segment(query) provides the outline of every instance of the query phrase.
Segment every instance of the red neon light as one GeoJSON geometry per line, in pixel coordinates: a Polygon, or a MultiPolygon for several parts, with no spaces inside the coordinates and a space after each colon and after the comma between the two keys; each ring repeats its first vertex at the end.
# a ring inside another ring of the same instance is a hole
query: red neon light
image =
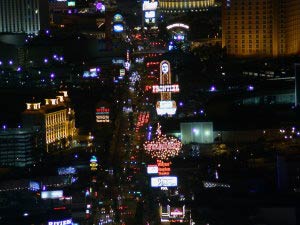
{"type": "Polygon", "coordinates": [[[56,207],[52,209],[54,210],[65,210],[67,208],[63,206],[61,207],[56,207]]]}
{"type": "Polygon", "coordinates": [[[96,112],[108,112],[111,110],[108,108],[98,108],[97,107],[96,112]]]}

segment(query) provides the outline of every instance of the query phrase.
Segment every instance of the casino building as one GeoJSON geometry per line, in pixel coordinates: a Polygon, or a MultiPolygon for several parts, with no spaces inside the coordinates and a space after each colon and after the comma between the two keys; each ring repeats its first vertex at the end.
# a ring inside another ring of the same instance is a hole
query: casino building
{"type": "Polygon", "coordinates": [[[222,5],[222,45],[226,50],[228,55],[240,57],[249,56],[273,57],[295,55],[300,54],[300,7],[299,0],[270,0],[266,1],[258,0],[223,0],[222,5]]]}
{"type": "Polygon", "coordinates": [[[48,12],[49,8],[47,0],[0,0],[0,32],[15,33],[38,34],[39,31],[45,29],[49,26],[49,14],[48,12]]]}
{"type": "Polygon", "coordinates": [[[216,6],[215,5],[215,0],[160,0],[159,3],[159,10],[164,13],[176,13],[195,12],[205,11],[210,7],[216,6]]]}
{"type": "Polygon", "coordinates": [[[24,128],[32,128],[36,127],[40,129],[43,137],[43,143],[46,148],[47,152],[53,150],[66,147],[71,144],[70,142],[73,138],[76,133],[75,122],[75,115],[74,111],[70,106],[68,95],[66,91],[64,91],[54,98],[45,99],[45,105],[41,105],[41,102],[32,102],[26,103],[27,108],[23,113],[23,124],[24,128]]]}

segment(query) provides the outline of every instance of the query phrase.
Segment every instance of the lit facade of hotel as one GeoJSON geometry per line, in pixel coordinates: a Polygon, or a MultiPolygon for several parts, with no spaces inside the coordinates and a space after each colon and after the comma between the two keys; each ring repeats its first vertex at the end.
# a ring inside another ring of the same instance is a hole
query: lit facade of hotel
{"type": "Polygon", "coordinates": [[[215,5],[215,0],[160,0],[159,3],[159,9],[161,12],[168,13],[182,13],[191,11],[192,12],[196,12],[206,10],[206,9],[215,5]]]}
{"type": "Polygon", "coordinates": [[[239,56],[255,56],[272,57],[296,54],[300,53],[300,7],[299,0],[223,0],[222,5],[222,46],[226,48],[228,55],[239,56]]]}
{"type": "Polygon", "coordinates": [[[18,33],[37,34],[39,30],[44,29],[48,26],[49,22],[49,10],[48,1],[46,0],[0,0],[0,32],[18,33]]]}
{"type": "Polygon", "coordinates": [[[38,132],[32,129],[25,129],[19,128],[15,129],[0,129],[0,166],[10,166],[23,167],[28,166],[33,164],[33,158],[32,156],[34,151],[38,149],[40,142],[39,144],[38,132]]]}
{"type": "Polygon", "coordinates": [[[41,106],[41,102],[26,103],[27,107],[23,114],[23,119],[24,127],[38,127],[40,128],[44,138],[44,143],[47,147],[47,151],[53,146],[60,147],[64,147],[68,146],[76,133],[75,122],[75,115],[74,110],[69,107],[67,92],[62,92],[62,95],[57,96],[54,98],[45,99],[45,105],[41,106]]]}

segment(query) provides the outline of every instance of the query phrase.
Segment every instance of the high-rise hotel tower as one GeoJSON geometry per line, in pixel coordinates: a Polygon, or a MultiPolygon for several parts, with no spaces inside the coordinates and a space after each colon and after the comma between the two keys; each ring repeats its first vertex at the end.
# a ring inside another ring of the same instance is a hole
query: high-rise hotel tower
{"type": "Polygon", "coordinates": [[[239,56],[252,56],[273,57],[300,54],[300,4],[299,0],[223,0],[222,5],[222,46],[226,48],[228,55],[239,56]]]}
{"type": "Polygon", "coordinates": [[[11,33],[19,33],[36,34],[42,29],[46,29],[49,23],[49,9],[47,0],[0,0],[0,32],[11,33]]]}

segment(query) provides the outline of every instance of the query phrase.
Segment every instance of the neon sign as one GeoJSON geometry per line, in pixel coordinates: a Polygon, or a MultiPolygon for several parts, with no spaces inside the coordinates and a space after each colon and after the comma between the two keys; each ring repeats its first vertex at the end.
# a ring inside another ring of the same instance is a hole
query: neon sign
{"type": "Polygon", "coordinates": [[[177,84],[173,84],[175,85],[153,85],[152,88],[152,93],[170,92],[177,93],[181,90],[179,90],[179,85],[177,84]]]}
{"type": "Polygon", "coordinates": [[[143,146],[147,153],[151,155],[152,158],[160,159],[162,160],[166,160],[170,158],[178,155],[180,150],[182,146],[182,143],[177,139],[173,137],[168,137],[165,135],[161,134],[160,126],[158,123],[157,133],[156,131],[157,136],[151,141],[146,141],[143,146]]]}
{"type": "Polygon", "coordinates": [[[66,219],[68,220],[56,221],[50,221],[49,220],[48,225],[72,225],[72,219],[66,219]]]}

